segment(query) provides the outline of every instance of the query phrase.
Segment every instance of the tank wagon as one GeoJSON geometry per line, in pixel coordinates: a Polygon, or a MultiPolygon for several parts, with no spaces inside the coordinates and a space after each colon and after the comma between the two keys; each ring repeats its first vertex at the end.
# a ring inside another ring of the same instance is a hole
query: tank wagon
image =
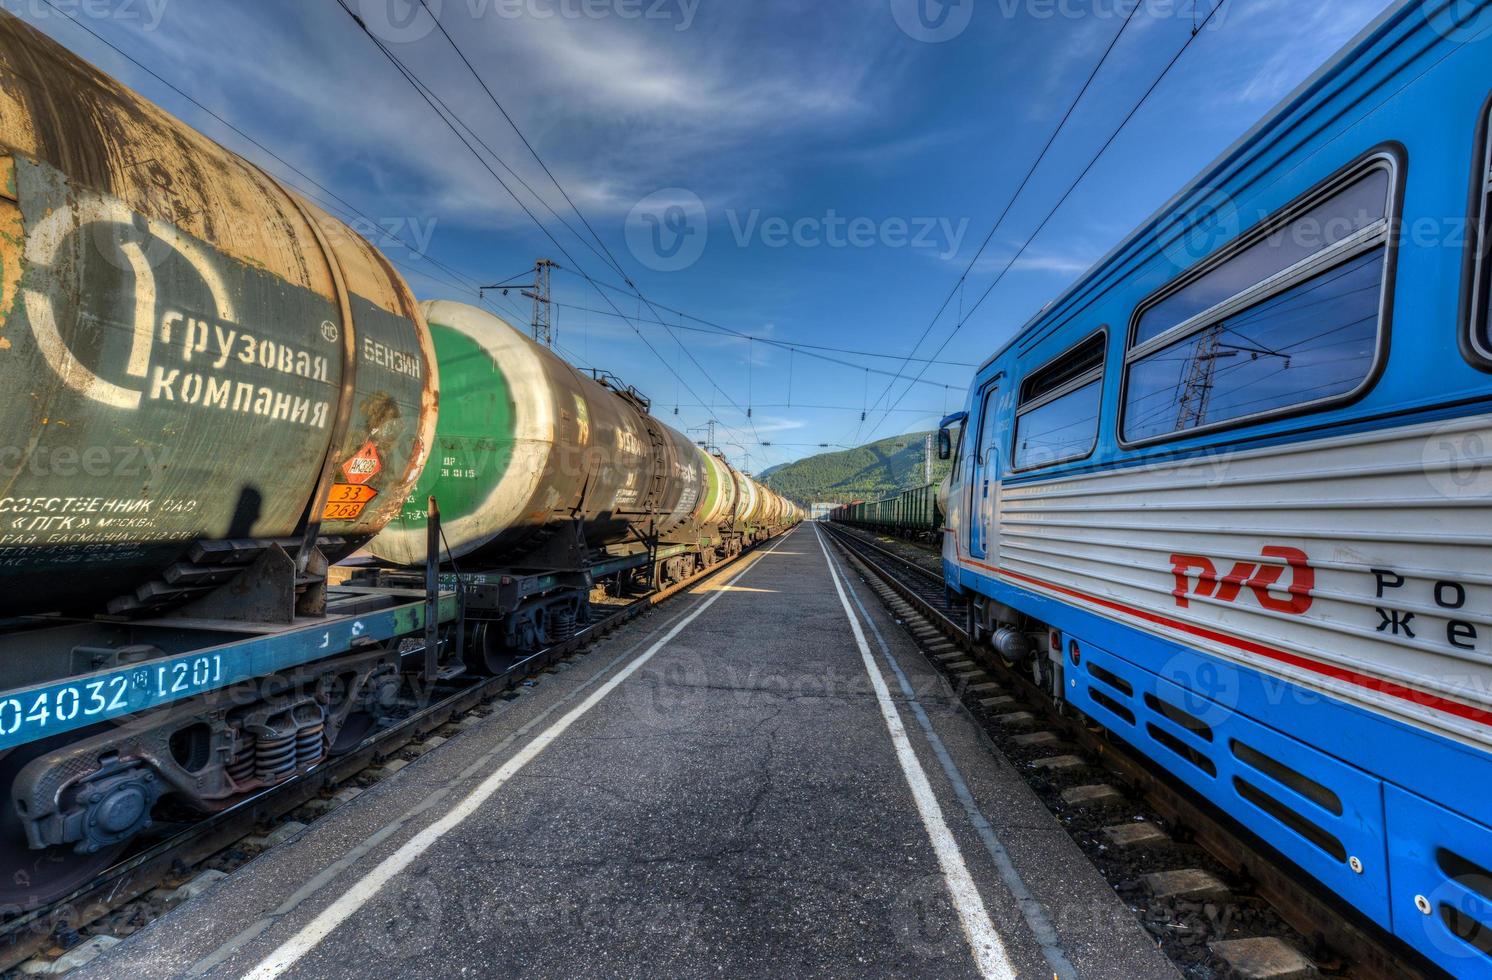
{"type": "Polygon", "coordinates": [[[648,399],[609,375],[586,376],[493,313],[458,303],[437,300],[423,305],[441,368],[441,404],[432,459],[401,512],[371,544],[371,554],[386,565],[374,578],[383,584],[404,581],[425,558],[430,498],[438,501],[449,583],[460,583],[471,633],[466,648],[469,663],[484,670],[498,670],[512,655],[565,639],[588,617],[590,591],[601,578],[620,583],[641,573],[657,584],[673,583],[735,554],[799,519],[799,509],[652,417],[648,399]]]}
{"type": "Polygon", "coordinates": [[[993,645],[1057,697],[1156,761],[1366,918],[1456,976],[1492,976],[1492,464],[1492,5],[1428,1],[1397,4],[1184,191],[1053,303],[978,371],[965,408],[940,442],[954,461],[944,552],[946,586],[970,600],[969,633],[993,645]]]}
{"type": "Polygon", "coordinates": [[[0,711],[0,908],[25,908],[66,892],[112,861],[164,797],[206,812],[307,769],[360,733],[398,689],[398,642],[457,616],[455,597],[327,588],[327,567],[366,542],[399,512],[423,469],[436,424],[437,367],[428,330],[413,295],[385,258],[353,232],[257,169],[154,107],[9,14],[0,16],[0,429],[0,616],[0,711]]]}
{"type": "Polygon", "coordinates": [[[940,543],[946,497],[942,485],[930,484],[925,486],[914,488],[874,501],[858,501],[833,509],[828,517],[831,521],[874,531],[895,534],[913,540],[940,543]]]}
{"type": "Polygon", "coordinates": [[[587,379],[498,319],[454,303],[419,304],[385,257],[345,226],[3,11],[0,15],[0,415],[12,444],[0,448],[0,606],[0,756],[0,910],[21,911],[62,897],[114,862],[151,822],[158,803],[212,813],[356,745],[418,676],[429,682],[461,671],[464,605],[486,667],[508,645],[529,649],[573,630],[596,581],[643,576],[668,583],[737,553],[799,519],[798,509],[650,417],[646,399],[606,376],[587,379]],[[384,561],[407,571],[396,584],[328,585],[328,566],[369,544],[384,561]],[[447,508],[446,591],[438,579],[440,522],[428,519],[432,496],[447,508]]]}

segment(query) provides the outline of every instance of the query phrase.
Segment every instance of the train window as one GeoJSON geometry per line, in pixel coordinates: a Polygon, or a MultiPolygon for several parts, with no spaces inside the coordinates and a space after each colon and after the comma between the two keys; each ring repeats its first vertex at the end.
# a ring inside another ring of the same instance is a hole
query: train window
{"type": "Polygon", "coordinates": [[[1492,104],[1489,104],[1488,114],[1482,125],[1484,140],[1481,163],[1476,176],[1481,185],[1477,197],[1479,214],[1475,216],[1474,233],[1475,252],[1472,258],[1470,287],[1471,291],[1468,326],[1472,351],[1483,362],[1492,362],[1492,104]]]}
{"type": "Polygon", "coordinates": [[[1097,440],[1104,357],[1107,333],[1099,332],[1032,374],[1023,384],[1017,414],[1014,466],[1027,469],[1085,457],[1093,451],[1097,440]]]}
{"type": "Polygon", "coordinates": [[[1275,277],[1325,253],[1332,253],[1358,236],[1380,229],[1388,213],[1390,174],[1386,167],[1377,167],[1341,191],[1243,249],[1147,309],[1140,316],[1132,343],[1141,346],[1234,298],[1261,286],[1268,287],[1275,277]]]}
{"type": "Polygon", "coordinates": [[[991,388],[985,396],[976,455],[974,463],[982,468],[990,462],[998,442],[998,388],[991,388]]]}
{"type": "Polygon", "coordinates": [[[1122,433],[1126,442],[1140,442],[1329,402],[1356,393],[1372,374],[1380,349],[1393,182],[1389,163],[1375,161],[1370,171],[1351,177],[1326,199],[1269,231],[1139,314],[1128,357],[1122,433]]]}

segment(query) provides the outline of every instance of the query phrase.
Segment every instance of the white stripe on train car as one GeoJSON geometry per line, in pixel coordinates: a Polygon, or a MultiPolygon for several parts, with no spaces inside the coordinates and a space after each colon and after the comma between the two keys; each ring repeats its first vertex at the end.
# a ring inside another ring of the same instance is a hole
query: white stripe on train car
{"type": "Polygon", "coordinates": [[[1269,448],[999,487],[990,553],[984,562],[956,553],[960,565],[1178,642],[1482,747],[1492,745],[1492,573],[1485,560],[1492,546],[1492,415],[1448,423],[1410,426],[1269,448]]]}

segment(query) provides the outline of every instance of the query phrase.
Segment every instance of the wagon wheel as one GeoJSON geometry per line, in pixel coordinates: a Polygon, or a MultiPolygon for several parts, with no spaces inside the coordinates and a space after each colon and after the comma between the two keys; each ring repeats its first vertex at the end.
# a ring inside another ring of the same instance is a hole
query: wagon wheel
{"type": "Polygon", "coordinates": [[[88,854],[77,854],[70,845],[33,850],[28,845],[22,823],[14,805],[11,790],[16,778],[29,762],[67,742],[67,737],[35,743],[0,753],[0,912],[8,916],[33,910],[60,899],[89,882],[115,863],[128,847],[127,841],[88,854]]]}

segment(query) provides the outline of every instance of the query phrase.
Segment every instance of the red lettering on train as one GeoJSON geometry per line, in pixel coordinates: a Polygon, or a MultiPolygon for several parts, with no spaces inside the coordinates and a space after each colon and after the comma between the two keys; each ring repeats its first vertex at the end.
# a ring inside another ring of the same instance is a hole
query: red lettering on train
{"type": "Polygon", "coordinates": [[[1205,556],[1173,554],[1171,558],[1175,583],[1173,594],[1179,607],[1188,609],[1192,597],[1213,598],[1232,604],[1246,587],[1262,608],[1299,616],[1309,610],[1314,600],[1315,570],[1309,563],[1309,556],[1301,550],[1287,547],[1265,546],[1260,556],[1275,562],[1236,562],[1230,572],[1220,577],[1216,564],[1205,556]],[[1290,583],[1283,588],[1279,584],[1288,569],[1291,573],[1290,583]],[[1287,598],[1276,595],[1276,591],[1283,591],[1287,598]]]}

